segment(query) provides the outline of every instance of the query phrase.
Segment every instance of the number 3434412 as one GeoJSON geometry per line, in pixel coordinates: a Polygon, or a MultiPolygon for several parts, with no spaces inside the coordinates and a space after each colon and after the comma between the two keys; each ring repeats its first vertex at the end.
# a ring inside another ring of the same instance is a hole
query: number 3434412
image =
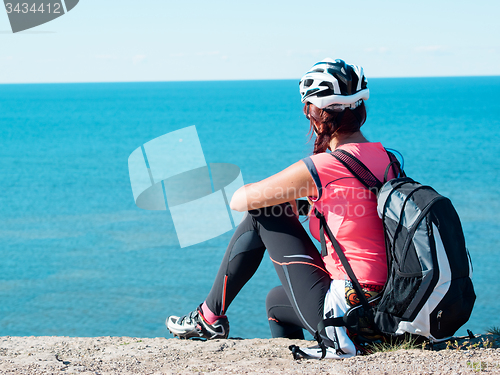
{"type": "Polygon", "coordinates": [[[61,12],[61,3],[49,3],[51,2],[43,3],[39,4],[41,5],[33,4],[31,6],[27,3],[21,3],[6,3],[5,5],[9,14],[14,12],[19,14],[24,13],[24,14],[31,13],[44,13],[44,12],[57,14],[61,12]]]}

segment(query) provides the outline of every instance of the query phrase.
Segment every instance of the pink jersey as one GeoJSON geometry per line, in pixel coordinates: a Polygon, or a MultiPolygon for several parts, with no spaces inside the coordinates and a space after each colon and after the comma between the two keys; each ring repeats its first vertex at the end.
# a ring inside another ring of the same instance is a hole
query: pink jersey
{"type": "MultiPolygon", "coordinates": [[[[339,243],[360,283],[365,284],[383,285],[387,277],[387,266],[384,236],[382,222],[377,213],[376,206],[376,196],[365,188],[336,158],[325,152],[303,159],[311,174],[318,190],[318,197],[310,197],[315,207],[325,215],[328,225],[339,243]]],[[[381,143],[351,143],[338,147],[349,152],[363,162],[379,180],[383,181],[385,171],[389,163],[389,159],[385,150],[381,143]]],[[[340,261],[327,236],[326,238],[328,255],[322,259],[332,279],[343,279],[348,278],[340,261]]],[[[312,213],[310,217],[310,232],[319,242],[319,220],[312,213]]],[[[395,177],[391,171],[389,178],[395,177]]]]}

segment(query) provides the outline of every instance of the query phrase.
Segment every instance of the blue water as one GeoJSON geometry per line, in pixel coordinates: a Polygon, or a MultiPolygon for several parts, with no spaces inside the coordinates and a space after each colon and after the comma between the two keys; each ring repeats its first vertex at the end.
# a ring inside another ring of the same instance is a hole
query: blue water
{"type": "MultiPolygon", "coordinates": [[[[309,154],[313,146],[307,140],[308,123],[302,114],[297,81],[272,81],[80,84],[26,85],[0,85],[0,335],[60,335],[79,336],[122,335],[146,337],[167,336],[163,323],[166,315],[187,313],[201,303],[209,290],[231,232],[201,244],[180,249],[169,212],[142,211],[135,206],[129,180],[127,160],[131,152],[146,142],[171,131],[195,124],[207,161],[233,163],[240,167],[246,183],[265,178],[309,154]]],[[[368,102],[368,120],[363,129],[369,139],[399,150],[404,156],[408,175],[435,188],[452,199],[461,218],[474,266],[477,301],[472,317],[465,327],[480,332],[491,326],[500,326],[500,290],[497,276],[500,269],[500,205],[498,197],[500,182],[500,164],[498,148],[500,141],[500,77],[370,79],[371,98],[368,102]]],[[[267,291],[279,283],[270,261],[266,258],[260,269],[229,308],[232,337],[269,337],[264,302],[267,291]]]]}

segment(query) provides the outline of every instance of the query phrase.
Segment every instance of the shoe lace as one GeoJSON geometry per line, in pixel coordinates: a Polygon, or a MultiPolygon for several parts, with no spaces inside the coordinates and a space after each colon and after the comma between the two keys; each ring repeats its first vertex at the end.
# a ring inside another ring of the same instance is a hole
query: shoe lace
{"type": "Polygon", "coordinates": [[[197,320],[198,314],[198,310],[194,310],[188,314],[181,317],[179,319],[177,323],[178,324],[182,324],[185,319],[188,324],[198,321],[197,320]]]}

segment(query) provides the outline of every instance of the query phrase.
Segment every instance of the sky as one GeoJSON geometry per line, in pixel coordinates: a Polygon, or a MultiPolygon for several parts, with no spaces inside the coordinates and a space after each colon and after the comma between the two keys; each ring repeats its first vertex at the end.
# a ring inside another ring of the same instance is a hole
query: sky
{"type": "Polygon", "coordinates": [[[326,57],[340,58],[363,67],[367,77],[402,77],[500,75],[500,0],[452,1],[442,0],[400,1],[377,1],[359,0],[355,2],[333,0],[317,2],[271,0],[233,1],[103,0],[80,0],[79,4],[64,16],[24,32],[12,33],[6,11],[0,7],[0,83],[163,81],[285,79],[298,79],[316,62],[326,57]]]}

